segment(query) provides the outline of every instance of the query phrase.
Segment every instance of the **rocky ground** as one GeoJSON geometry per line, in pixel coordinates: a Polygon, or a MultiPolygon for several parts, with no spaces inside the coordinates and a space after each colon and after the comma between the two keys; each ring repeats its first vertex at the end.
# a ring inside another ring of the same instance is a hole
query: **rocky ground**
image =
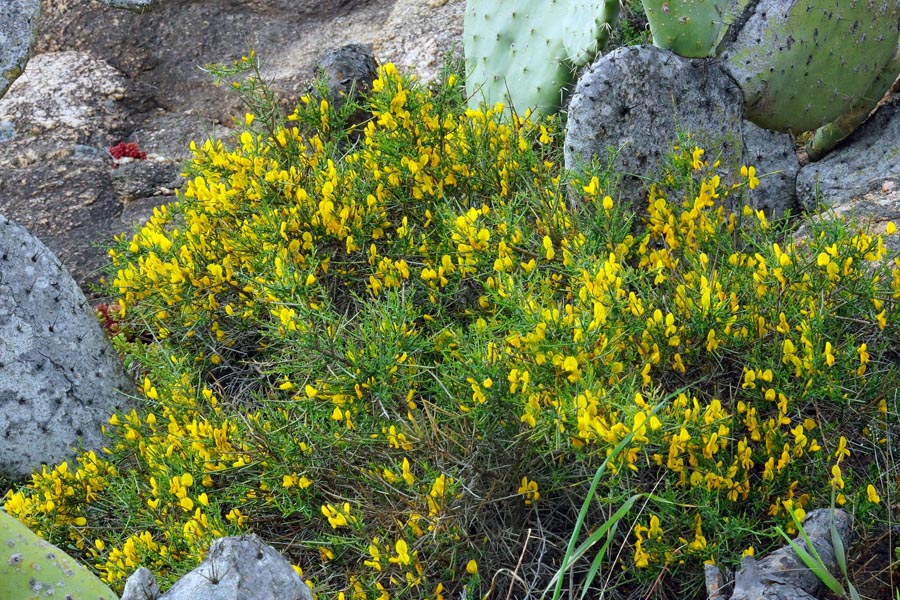
{"type": "Polygon", "coordinates": [[[0,212],[29,229],[56,252],[86,290],[100,279],[99,269],[106,263],[104,246],[118,233],[128,232],[148,216],[154,206],[172,200],[190,141],[226,135],[235,118],[244,113],[236,96],[215,85],[203,67],[211,62],[228,64],[253,49],[261,59],[263,75],[288,106],[308,90],[317,62],[326,50],[352,43],[370,44],[379,62],[391,61],[426,78],[436,77],[445,57],[461,40],[463,0],[164,0],[147,12],[113,9],[95,0],[44,0],[32,58],[26,70],[0,102],[0,212]],[[149,158],[116,168],[108,149],[121,141],[136,142],[149,158]]]}

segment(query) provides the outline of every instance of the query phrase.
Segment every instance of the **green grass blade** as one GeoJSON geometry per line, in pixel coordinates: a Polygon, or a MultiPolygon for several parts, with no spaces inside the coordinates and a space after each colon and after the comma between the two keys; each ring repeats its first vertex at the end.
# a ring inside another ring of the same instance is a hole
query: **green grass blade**
{"type": "Polygon", "coordinates": [[[609,547],[618,529],[618,521],[608,531],[605,541],[595,556],[585,577],[585,583],[579,600],[584,600],[588,592],[605,557],[609,547]]]}
{"type": "MultiPolygon", "coordinates": [[[[841,585],[837,580],[827,569],[819,557],[817,553],[815,558],[805,549],[798,544],[783,531],[780,527],[776,527],[776,531],[787,541],[807,567],[813,572],[828,589],[834,593],[845,597],[846,593],[841,585]]],[[[804,531],[803,536],[806,537],[804,531]]],[[[814,546],[813,551],[815,552],[814,546]]]]}
{"type": "MultiPolygon", "coordinates": [[[[547,592],[555,585],[552,600],[559,600],[562,590],[564,572],[573,564],[571,558],[574,554],[578,536],[582,528],[590,506],[603,475],[609,463],[630,443],[634,436],[634,431],[627,434],[614,448],[596,471],[587,494],[580,510],[559,571],[555,574],[550,583],[541,596],[541,598],[546,597],[547,592]]],[[[648,416],[656,415],[670,399],[687,390],[691,386],[684,386],[669,394],[664,400],[654,406],[648,416]]]]}
{"type": "Polygon", "coordinates": [[[841,537],[834,524],[833,512],[831,513],[830,528],[830,533],[832,544],[834,550],[836,561],[845,579],[848,579],[847,563],[845,549],[841,537]]]}

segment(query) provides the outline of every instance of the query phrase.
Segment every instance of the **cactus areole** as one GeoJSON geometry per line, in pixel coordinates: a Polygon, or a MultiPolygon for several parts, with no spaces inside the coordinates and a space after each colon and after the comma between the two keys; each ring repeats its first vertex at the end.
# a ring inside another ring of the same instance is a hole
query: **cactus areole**
{"type": "Polygon", "coordinates": [[[589,62],[604,45],[619,13],[619,0],[468,0],[466,8],[464,26],[464,43],[467,77],[467,90],[473,108],[484,102],[490,105],[500,101],[522,114],[528,108],[545,115],[554,112],[562,105],[564,88],[574,82],[574,68],[589,62]]]}
{"type": "Polygon", "coordinates": [[[761,0],[752,7],[753,12],[745,22],[722,53],[723,64],[744,91],[746,116],[758,125],[773,130],[799,132],[811,130],[831,122],[859,102],[894,55],[900,35],[900,0],[761,0]]]}

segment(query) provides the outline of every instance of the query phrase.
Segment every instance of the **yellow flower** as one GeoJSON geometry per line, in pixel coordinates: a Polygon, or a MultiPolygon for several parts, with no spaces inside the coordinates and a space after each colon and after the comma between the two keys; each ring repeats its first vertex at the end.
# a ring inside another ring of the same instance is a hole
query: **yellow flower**
{"type": "Polygon", "coordinates": [[[534,501],[538,500],[540,498],[540,494],[538,490],[538,485],[536,481],[530,480],[526,477],[523,476],[520,487],[517,489],[518,494],[522,494],[525,496],[524,501],[525,505],[528,506],[532,505],[534,501]]]}
{"type": "Polygon", "coordinates": [[[847,441],[845,436],[840,436],[838,443],[838,447],[834,455],[834,456],[839,464],[845,457],[850,457],[850,451],[847,447],[847,441]]]}
{"type": "Polygon", "coordinates": [[[414,475],[412,474],[410,464],[407,458],[404,457],[402,465],[402,477],[407,484],[407,485],[412,486],[415,481],[414,475]]]}
{"type": "Polygon", "coordinates": [[[755,167],[751,166],[742,166],[740,172],[742,177],[746,178],[748,181],[748,187],[752,190],[756,188],[759,184],[759,180],[756,176],[756,171],[755,167]]]}
{"type": "Polygon", "coordinates": [[[321,506],[321,512],[328,520],[333,529],[346,526],[348,525],[349,507],[349,503],[344,503],[343,510],[337,508],[330,504],[321,506]]]}
{"type": "Polygon", "coordinates": [[[478,570],[478,566],[477,562],[473,559],[472,559],[467,562],[466,569],[467,573],[471,575],[477,574],[478,570]]]}
{"type": "Polygon", "coordinates": [[[880,503],[880,498],[875,488],[871,483],[867,487],[867,497],[869,501],[876,504],[880,503]]]}
{"type": "Polygon", "coordinates": [[[703,164],[701,158],[705,152],[705,150],[695,146],[691,154],[692,161],[691,163],[692,169],[697,170],[701,168],[703,164]]]}
{"type": "Polygon", "coordinates": [[[845,484],[842,478],[842,472],[840,467],[838,464],[834,464],[831,470],[833,476],[831,482],[832,486],[840,489],[844,488],[845,484]]]}
{"type": "Polygon", "coordinates": [[[395,544],[395,548],[396,556],[389,558],[389,562],[404,566],[410,564],[411,560],[408,550],[408,545],[404,540],[400,539],[395,544]]]}
{"type": "Polygon", "coordinates": [[[824,352],[826,364],[828,367],[833,366],[835,359],[834,355],[832,351],[832,347],[831,342],[826,342],[824,352]]]}
{"type": "Polygon", "coordinates": [[[859,356],[860,364],[856,371],[857,375],[861,376],[865,374],[867,366],[870,356],[867,350],[867,343],[862,343],[857,350],[859,356]]]}
{"type": "Polygon", "coordinates": [[[553,242],[549,236],[544,236],[542,243],[545,251],[545,258],[549,261],[553,259],[555,255],[555,251],[553,247],[553,242]]]}

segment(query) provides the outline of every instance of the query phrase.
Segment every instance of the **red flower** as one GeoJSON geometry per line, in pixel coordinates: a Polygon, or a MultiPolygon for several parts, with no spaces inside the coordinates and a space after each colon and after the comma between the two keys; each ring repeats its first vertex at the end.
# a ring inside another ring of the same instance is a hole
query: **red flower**
{"type": "Polygon", "coordinates": [[[109,148],[109,154],[117,161],[122,158],[130,158],[138,160],[145,160],[147,157],[147,153],[141,150],[136,143],[126,143],[122,142],[109,148]]]}

